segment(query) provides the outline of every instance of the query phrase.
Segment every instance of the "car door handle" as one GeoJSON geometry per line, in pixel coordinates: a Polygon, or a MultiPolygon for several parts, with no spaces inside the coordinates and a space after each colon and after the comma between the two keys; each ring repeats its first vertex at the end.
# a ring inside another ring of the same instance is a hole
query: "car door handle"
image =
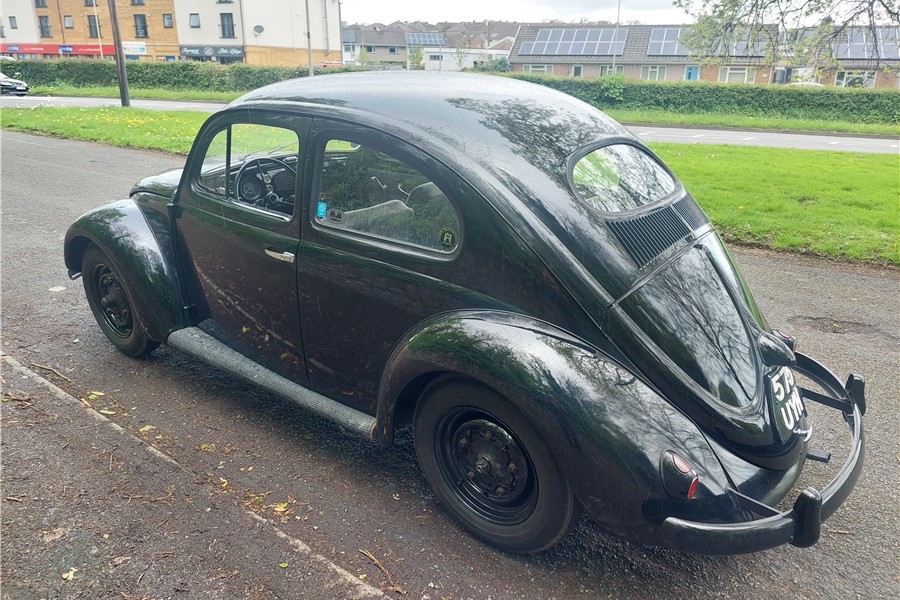
{"type": "Polygon", "coordinates": [[[270,257],[284,262],[290,263],[294,263],[295,257],[294,253],[286,252],[280,252],[273,250],[269,249],[265,249],[265,253],[270,257]]]}

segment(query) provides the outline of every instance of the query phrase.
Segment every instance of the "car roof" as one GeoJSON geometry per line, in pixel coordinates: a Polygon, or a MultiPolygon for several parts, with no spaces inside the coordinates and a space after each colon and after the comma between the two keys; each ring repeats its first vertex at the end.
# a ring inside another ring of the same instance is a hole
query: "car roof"
{"type": "MultiPolygon", "coordinates": [[[[549,153],[558,157],[566,157],[592,140],[611,136],[629,136],[625,129],[598,110],[575,98],[547,87],[501,76],[480,74],[413,71],[377,71],[330,74],[284,81],[255,90],[232,102],[228,108],[269,107],[339,118],[343,117],[397,134],[411,142],[421,141],[426,150],[441,152],[440,148],[451,149],[457,156],[461,153],[480,161],[489,156],[494,163],[517,159],[527,147],[537,155],[549,153]]],[[[541,169],[547,167],[542,157],[537,165],[541,169]]]]}

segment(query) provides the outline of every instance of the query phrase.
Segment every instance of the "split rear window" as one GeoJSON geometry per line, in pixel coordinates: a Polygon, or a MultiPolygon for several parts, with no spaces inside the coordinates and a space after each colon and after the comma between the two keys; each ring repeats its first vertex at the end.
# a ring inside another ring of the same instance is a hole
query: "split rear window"
{"type": "Polygon", "coordinates": [[[599,211],[612,213],[629,211],[660,201],[676,191],[677,183],[664,167],[650,155],[639,148],[628,144],[620,143],[605,146],[595,149],[577,161],[572,171],[572,180],[576,193],[583,202],[599,211]]]}

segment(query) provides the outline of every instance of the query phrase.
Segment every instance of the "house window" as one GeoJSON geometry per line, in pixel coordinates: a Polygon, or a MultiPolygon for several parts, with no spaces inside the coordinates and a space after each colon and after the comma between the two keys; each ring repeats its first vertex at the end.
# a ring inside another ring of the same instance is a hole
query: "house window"
{"type": "Polygon", "coordinates": [[[89,35],[90,38],[100,38],[99,29],[97,18],[95,15],[87,15],[89,35]]]}
{"type": "MultiPolygon", "coordinates": [[[[47,4],[46,0],[35,0],[35,7],[38,8],[46,8],[47,4]]],[[[45,37],[49,37],[51,36],[47,36],[45,37]]]]}
{"type": "Polygon", "coordinates": [[[525,73],[546,74],[553,74],[553,65],[538,65],[526,64],[522,67],[525,73]]]}
{"type": "Polygon", "coordinates": [[[696,81],[700,79],[700,66],[685,66],[685,75],[684,79],[687,81],[696,81]]]}
{"type": "Polygon", "coordinates": [[[874,89],[876,81],[876,71],[842,71],[837,73],[835,82],[835,86],[840,87],[865,88],[874,89]]]}
{"type": "Polygon", "coordinates": [[[572,76],[578,78],[578,77],[582,77],[583,71],[583,66],[581,65],[573,65],[572,68],[572,76]]]}
{"type": "Polygon", "coordinates": [[[96,4],[96,0],[85,0],[84,5],[84,6],[89,7],[94,7],[96,4]]]}
{"type": "Polygon", "coordinates": [[[189,13],[189,28],[200,28],[200,17],[198,13],[189,13]]]}
{"type": "Polygon", "coordinates": [[[41,38],[51,38],[52,36],[51,28],[49,18],[49,16],[43,15],[38,17],[39,21],[38,25],[41,38]]]}
{"type": "Polygon", "coordinates": [[[234,22],[232,13],[220,13],[221,38],[235,38],[235,33],[234,22]]]}
{"type": "Polygon", "coordinates": [[[138,6],[143,6],[144,4],[144,0],[131,0],[131,5],[138,6]]]}
{"type": "Polygon", "coordinates": [[[349,52],[347,53],[355,52],[356,48],[355,49],[355,45],[349,44],[345,44],[344,47],[344,52],[349,52]]]}
{"type": "Polygon", "coordinates": [[[164,28],[173,28],[174,24],[173,19],[173,15],[170,13],[164,13],[162,16],[163,20],[163,24],[164,28]]]}
{"type": "Polygon", "coordinates": [[[600,76],[602,77],[616,75],[624,75],[624,66],[620,65],[612,66],[614,65],[600,65],[600,76]]]}
{"type": "Polygon", "coordinates": [[[148,38],[148,33],[146,15],[142,14],[134,14],[135,32],[135,38],[148,38]]]}
{"type": "Polygon", "coordinates": [[[377,50],[376,49],[374,45],[367,45],[363,47],[366,52],[373,53],[377,50]]]}
{"type": "Polygon", "coordinates": [[[666,74],[666,67],[659,65],[646,65],[641,67],[641,80],[660,81],[665,80],[666,74]]]}
{"type": "Polygon", "coordinates": [[[63,17],[64,21],[64,27],[67,29],[72,29],[74,26],[74,21],[72,16],[68,15],[67,15],[63,17]]]}
{"type": "Polygon", "coordinates": [[[11,29],[17,29],[17,18],[14,16],[10,16],[9,19],[9,25],[11,29]]]}
{"type": "Polygon", "coordinates": [[[747,67],[735,67],[721,67],[719,73],[719,82],[726,83],[753,83],[755,79],[755,69],[747,67]]]}
{"type": "Polygon", "coordinates": [[[389,46],[388,51],[391,54],[395,54],[398,52],[398,48],[396,47],[390,47],[389,46]]]}

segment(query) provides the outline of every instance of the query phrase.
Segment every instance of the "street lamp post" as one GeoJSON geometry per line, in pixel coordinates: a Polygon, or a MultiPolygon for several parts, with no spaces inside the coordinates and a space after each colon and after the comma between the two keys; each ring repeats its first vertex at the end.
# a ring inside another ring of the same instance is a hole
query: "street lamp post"
{"type": "Polygon", "coordinates": [[[308,57],[308,76],[312,77],[314,74],[313,60],[311,36],[311,24],[309,8],[309,0],[305,0],[307,45],[308,57]]]}
{"type": "Polygon", "coordinates": [[[104,58],[102,39],[102,35],[98,13],[97,1],[93,1],[93,10],[95,19],[95,23],[97,28],[98,40],[100,55],[101,58],[104,58]]]}
{"type": "Polygon", "coordinates": [[[614,32],[614,37],[612,47],[613,58],[612,59],[612,75],[615,76],[616,74],[616,47],[620,20],[621,0],[618,0],[617,15],[614,32]]]}
{"type": "Polygon", "coordinates": [[[114,42],[116,49],[116,59],[120,93],[121,103],[124,108],[130,106],[130,102],[124,53],[119,26],[116,0],[108,0],[109,9],[114,42]]]}

